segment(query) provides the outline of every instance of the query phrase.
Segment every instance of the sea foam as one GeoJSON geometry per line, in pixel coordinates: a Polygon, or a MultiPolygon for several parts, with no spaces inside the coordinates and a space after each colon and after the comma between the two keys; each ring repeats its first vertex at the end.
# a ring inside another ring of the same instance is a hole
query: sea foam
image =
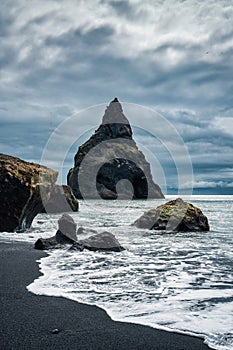
{"type": "MultiPolygon", "coordinates": [[[[40,260],[39,264],[42,275],[28,286],[28,290],[36,294],[65,297],[80,302],[96,305],[106,310],[113,320],[117,320],[142,324],[157,328],[203,337],[205,342],[214,349],[223,350],[233,349],[233,253],[232,249],[233,239],[232,229],[233,223],[232,211],[233,207],[233,197],[218,197],[195,197],[189,201],[200,207],[209,220],[211,228],[210,232],[204,233],[191,233],[163,234],[152,231],[138,229],[129,225],[146,210],[154,207],[164,202],[160,200],[140,201],[108,201],[106,206],[106,201],[80,201],[80,212],[71,214],[79,226],[93,227],[99,231],[108,230],[114,234],[126,250],[120,253],[108,252],[71,252],[67,249],[50,251],[48,256],[40,260]]],[[[34,221],[32,229],[26,233],[17,235],[17,239],[34,242],[38,237],[48,237],[53,235],[56,231],[59,215],[52,215],[40,214],[34,221]]],[[[0,234],[1,238],[15,239],[17,234],[0,234]]]]}

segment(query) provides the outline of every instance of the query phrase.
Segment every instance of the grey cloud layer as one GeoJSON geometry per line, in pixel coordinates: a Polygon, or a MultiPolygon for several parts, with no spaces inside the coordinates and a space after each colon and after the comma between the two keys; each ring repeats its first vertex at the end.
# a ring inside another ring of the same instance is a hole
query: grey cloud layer
{"type": "MultiPolygon", "coordinates": [[[[233,89],[233,9],[231,1],[223,0],[218,2],[210,0],[204,2],[199,0],[175,1],[170,0],[156,1],[149,0],[113,1],[45,1],[42,6],[40,1],[15,0],[0,3],[1,14],[0,29],[1,44],[0,51],[0,94],[1,152],[13,150],[22,158],[39,159],[46,140],[53,129],[65,118],[80,109],[96,104],[109,101],[116,95],[120,100],[137,103],[157,109],[174,124],[186,143],[192,156],[196,181],[216,181],[216,174],[223,174],[222,170],[231,168],[233,149],[233,105],[232,101],[233,89]]],[[[227,177],[224,172],[223,178],[229,191],[232,172],[227,177]]],[[[169,165],[167,169],[169,180],[169,165]]]]}

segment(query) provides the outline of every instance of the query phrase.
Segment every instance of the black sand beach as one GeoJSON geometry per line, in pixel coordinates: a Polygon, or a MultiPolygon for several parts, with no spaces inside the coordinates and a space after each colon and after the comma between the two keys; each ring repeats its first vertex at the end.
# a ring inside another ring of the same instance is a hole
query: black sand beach
{"type": "Polygon", "coordinates": [[[34,250],[32,244],[18,243],[0,243],[0,259],[1,263],[0,294],[1,303],[0,310],[1,314],[0,329],[0,350],[60,349],[93,350],[101,349],[106,350],[157,350],[202,350],[210,348],[203,344],[203,340],[198,338],[153,329],[149,327],[126,323],[112,321],[105,311],[93,306],[82,304],[58,297],[37,296],[27,291],[26,287],[39,275],[38,263],[35,261],[46,254],[42,252],[34,250]],[[55,329],[61,330],[57,335],[50,332],[55,329]]]}

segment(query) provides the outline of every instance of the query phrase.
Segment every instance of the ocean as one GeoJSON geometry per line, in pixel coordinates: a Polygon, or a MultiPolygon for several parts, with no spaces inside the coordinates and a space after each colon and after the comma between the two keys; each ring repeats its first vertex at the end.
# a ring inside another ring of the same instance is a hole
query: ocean
{"type": "MultiPolygon", "coordinates": [[[[49,251],[48,256],[38,261],[42,275],[27,287],[29,291],[39,295],[61,296],[83,303],[96,305],[104,309],[114,320],[130,322],[146,325],[156,328],[203,337],[206,344],[213,349],[224,350],[233,348],[233,196],[193,196],[188,201],[199,207],[208,218],[211,228],[209,232],[164,234],[159,232],[136,228],[130,225],[146,211],[176,197],[167,195],[166,200],[140,200],[126,201],[122,200],[110,201],[98,200],[80,201],[80,212],[70,213],[79,227],[94,228],[98,231],[108,231],[114,234],[126,250],[122,252],[71,252],[67,248],[49,251]]],[[[50,237],[56,233],[58,219],[62,214],[40,214],[34,219],[31,229],[24,233],[0,233],[0,239],[34,242],[40,237],[50,237]]]]}

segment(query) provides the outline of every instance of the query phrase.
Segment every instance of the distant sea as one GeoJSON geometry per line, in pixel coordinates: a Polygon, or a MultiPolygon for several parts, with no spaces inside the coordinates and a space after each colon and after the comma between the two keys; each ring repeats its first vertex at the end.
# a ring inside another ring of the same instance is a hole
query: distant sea
{"type": "MultiPolygon", "coordinates": [[[[170,195],[164,200],[105,201],[101,200],[80,201],[80,213],[70,213],[79,226],[92,227],[99,231],[109,231],[114,234],[126,250],[120,253],[100,252],[71,252],[66,249],[50,251],[48,256],[38,262],[43,275],[28,286],[28,290],[36,294],[55,296],[62,296],[80,302],[96,305],[106,310],[113,320],[132,322],[170,331],[174,331],[203,337],[205,342],[213,349],[224,350],[233,349],[233,196],[209,196],[193,196],[187,200],[201,208],[204,213],[208,217],[211,228],[210,232],[165,234],[158,232],[140,229],[130,226],[143,212],[176,197],[170,195]]],[[[61,215],[40,214],[35,218],[31,229],[25,233],[0,233],[0,240],[14,240],[34,242],[40,237],[49,237],[55,234],[57,227],[57,220],[61,215]]]]}

